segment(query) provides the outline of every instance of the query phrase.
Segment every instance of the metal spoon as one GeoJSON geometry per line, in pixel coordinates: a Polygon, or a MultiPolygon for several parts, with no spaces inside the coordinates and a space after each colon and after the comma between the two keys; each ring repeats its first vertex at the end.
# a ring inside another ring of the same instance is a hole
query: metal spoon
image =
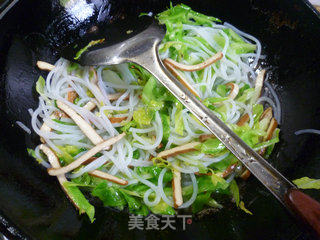
{"type": "Polygon", "coordinates": [[[132,62],[138,64],[146,69],[152,74],[193,114],[236,156],[267,189],[288,209],[300,217],[305,222],[314,229],[316,233],[320,236],[320,204],[316,201],[300,191],[288,180],[242,140],[206,107],[165,68],[160,59],[158,53],[158,47],[160,43],[165,35],[165,29],[154,22],[144,31],[120,43],[110,46],[86,52],[81,57],[79,62],[83,65],[113,65],[128,62],[132,62]]]}

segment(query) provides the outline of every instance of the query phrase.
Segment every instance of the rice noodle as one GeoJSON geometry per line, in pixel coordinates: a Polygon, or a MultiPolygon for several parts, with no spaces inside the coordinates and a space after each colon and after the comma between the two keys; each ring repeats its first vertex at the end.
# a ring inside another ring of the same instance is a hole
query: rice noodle
{"type": "Polygon", "coordinates": [[[275,104],[271,98],[264,96],[262,97],[260,97],[257,101],[257,103],[265,102],[269,104],[272,108],[274,111],[275,118],[278,119],[280,118],[278,114],[279,114],[279,112],[275,104]]]}
{"type": "Polygon", "coordinates": [[[133,132],[132,136],[133,134],[134,139],[141,143],[142,144],[134,143],[133,146],[135,147],[146,150],[152,150],[158,147],[162,140],[163,135],[163,131],[162,124],[160,116],[158,112],[156,112],[155,122],[154,125],[153,123],[156,134],[156,139],[153,144],[150,143],[142,138],[143,137],[138,136],[136,132],[133,132]]]}
{"type": "Polygon", "coordinates": [[[198,192],[198,186],[195,175],[196,174],[192,173],[190,175],[191,177],[193,189],[193,192],[191,197],[188,201],[183,203],[179,208],[188,208],[195,200],[197,196],[198,192]]]}
{"type": "Polygon", "coordinates": [[[105,155],[103,155],[90,163],[84,167],[79,170],[78,172],[71,174],[70,174],[66,177],[72,178],[76,178],[82,175],[87,172],[92,171],[99,168],[101,166],[107,161],[107,159],[105,155]]]}
{"type": "Polygon", "coordinates": [[[16,124],[27,133],[30,134],[31,134],[31,132],[30,127],[29,129],[26,125],[19,121],[16,121],[16,124]]]}
{"type": "Polygon", "coordinates": [[[295,132],[295,135],[308,134],[308,133],[313,134],[319,134],[320,136],[320,130],[312,129],[301,129],[303,130],[299,130],[295,132]]]}
{"type": "Polygon", "coordinates": [[[173,207],[173,200],[168,198],[165,194],[164,192],[163,179],[165,172],[166,174],[167,168],[163,168],[159,176],[158,181],[158,187],[160,195],[163,201],[169,205],[169,206],[173,207]]]}
{"type": "Polygon", "coordinates": [[[224,26],[229,27],[241,36],[242,36],[251,40],[255,42],[257,46],[257,51],[255,59],[253,63],[253,66],[254,68],[257,67],[258,61],[260,57],[261,53],[261,44],[259,40],[251,35],[248,34],[238,29],[232,25],[226,22],[225,21],[224,26]]]}
{"type": "Polygon", "coordinates": [[[154,206],[158,204],[160,202],[161,198],[159,190],[157,186],[156,186],[152,183],[147,180],[146,180],[142,178],[137,174],[132,171],[132,175],[136,178],[141,182],[146,185],[150,187],[150,189],[146,191],[143,198],[146,205],[150,206],[154,206]],[[154,191],[156,196],[154,201],[152,202],[149,201],[149,195],[154,191]]]}
{"type": "Polygon", "coordinates": [[[277,112],[275,114],[275,118],[279,124],[281,120],[281,106],[280,101],[275,91],[269,82],[265,81],[264,83],[267,88],[270,92],[272,96],[275,101],[276,105],[276,109],[272,109],[277,112]]]}

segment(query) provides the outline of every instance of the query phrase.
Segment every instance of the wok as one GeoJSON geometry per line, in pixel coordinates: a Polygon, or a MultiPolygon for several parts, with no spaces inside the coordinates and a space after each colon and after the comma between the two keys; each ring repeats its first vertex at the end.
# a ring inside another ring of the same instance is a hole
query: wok
{"type": "MultiPolygon", "coordinates": [[[[84,1],[78,12],[66,12],[59,1],[26,0],[17,3],[0,21],[0,98],[1,110],[0,128],[0,230],[10,239],[162,239],[166,238],[201,239],[312,239],[300,224],[296,222],[256,179],[251,178],[240,188],[245,204],[253,213],[252,217],[228,205],[218,212],[213,212],[193,216],[193,222],[185,229],[154,231],[128,230],[128,213],[102,207],[100,202],[91,198],[96,207],[96,220],[92,225],[85,216],[80,216],[67,199],[54,178],[48,176],[45,170],[26,154],[26,147],[34,147],[38,142],[38,137],[34,134],[28,135],[15,125],[15,121],[21,121],[30,127],[30,116],[26,109],[37,107],[37,95],[35,91],[35,82],[40,74],[46,75],[34,66],[37,60],[43,60],[53,63],[72,45],[100,35],[101,33],[118,34],[108,24],[141,12],[160,12],[169,5],[169,1],[144,0],[84,1]]],[[[320,135],[295,136],[294,132],[299,129],[310,128],[320,129],[320,96],[318,92],[320,71],[319,65],[320,55],[320,18],[306,2],[297,0],[281,0],[260,1],[256,0],[218,1],[182,1],[198,11],[220,18],[257,37],[263,44],[263,53],[267,56],[263,64],[269,71],[269,80],[280,98],[282,108],[281,139],[270,158],[270,162],[290,180],[304,176],[319,178],[320,135]]],[[[319,201],[319,193],[311,190],[306,192],[319,201]]]]}

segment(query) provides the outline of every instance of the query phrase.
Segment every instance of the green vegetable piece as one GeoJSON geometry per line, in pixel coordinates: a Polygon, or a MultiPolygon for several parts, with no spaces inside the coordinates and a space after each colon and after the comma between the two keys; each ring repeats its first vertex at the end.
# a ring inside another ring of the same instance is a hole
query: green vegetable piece
{"type": "Polygon", "coordinates": [[[215,188],[219,188],[223,190],[227,189],[229,185],[224,178],[221,177],[213,173],[212,172],[211,179],[212,183],[215,188]]]}
{"type": "Polygon", "coordinates": [[[237,184],[235,180],[232,180],[229,187],[230,189],[230,191],[232,195],[237,207],[238,207],[240,202],[240,198],[239,189],[237,184]]]}
{"type": "Polygon", "coordinates": [[[123,85],[129,85],[123,80],[122,80],[119,73],[115,71],[109,69],[105,69],[104,71],[103,69],[102,76],[104,81],[114,84],[122,86],[123,85]]]}
{"type": "Polygon", "coordinates": [[[212,138],[207,140],[201,144],[195,147],[203,153],[208,154],[216,155],[221,153],[226,149],[224,145],[216,138],[212,138]]]}
{"type": "MultiPolygon", "coordinates": [[[[214,179],[215,183],[215,185],[213,182],[211,176],[203,175],[205,176],[197,177],[198,188],[198,192],[199,194],[205,192],[217,192],[224,193],[228,194],[229,192],[227,188],[228,188],[228,184],[224,181],[219,179],[214,179]]],[[[187,196],[192,194],[193,190],[192,189],[192,185],[188,186],[187,186],[182,189],[183,195],[183,196],[187,196]]]]}
{"type": "MultiPolygon", "coordinates": [[[[215,187],[212,183],[211,177],[209,176],[204,176],[197,178],[198,188],[198,192],[200,193],[209,191],[213,192],[212,191],[216,190],[216,185],[215,187]]],[[[191,189],[192,190],[192,186],[191,189]]],[[[192,193],[192,191],[190,192],[192,193]]]]}
{"type": "Polygon", "coordinates": [[[135,149],[137,150],[133,151],[133,158],[135,159],[139,159],[140,155],[140,153],[139,149],[135,149]]]}
{"type": "Polygon", "coordinates": [[[60,0],[59,2],[61,6],[65,7],[70,0],[60,0]]]}
{"type": "Polygon", "coordinates": [[[66,145],[64,146],[58,146],[58,147],[61,152],[62,153],[57,153],[57,155],[59,159],[63,165],[68,164],[74,161],[74,156],[75,156],[81,152],[87,150],[83,148],[79,148],[75,146],[71,145],[66,145]]]}
{"type": "Polygon", "coordinates": [[[170,206],[162,200],[158,203],[158,204],[152,207],[149,207],[151,211],[155,214],[170,215],[175,215],[175,210],[170,206]]]}
{"type": "Polygon", "coordinates": [[[245,43],[245,41],[236,33],[231,29],[229,28],[223,29],[223,31],[235,42],[241,43],[245,43]]]}
{"type": "Polygon", "coordinates": [[[208,168],[206,167],[201,163],[197,164],[195,164],[199,169],[199,173],[202,174],[206,174],[208,172],[208,168]]]}
{"type": "Polygon", "coordinates": [[[88,97],[93,98],[95,97],[93,93],[89,90],[87,90],[86,93],[88,96],[88,97]]]}
{"type": "Polygon", "coordinates": [[[82,54],[88,50],[89,48],[93,46],[101,43],[105,41],[105,39],[98,39],[100,40],[96,40],[90,41],[88,45],[81,49],[77,52],[75,57],[73,58],[76,60],[80,58],[82,54]]]}
{"type": "Polygon", "coordinates": [[[140,125],[150,125],[154,115],[154,112],[153,112],[148,109],[142,108],[137,109],[139,110],[134,111],[133,116],[134,121],[140,125]]]}
{"type": "MultiPolygon", "coordinates": [[[[246,53],[251,53],[255,51],[256,49],[256,45],[254,44],[249,43],[245,42],[238,36],[236,37],[237,33],[236,35],[233,31],[234,34],[232,34],[234,38],[235,39],[231,39],[227,52],[227,57],[231,58],[231,60],[235,59],[236,55],[238,55],[246,53]]],[[[213,38],[218,45],[223,48],[225,45],[225,38],[222,34],[218,33],[219,34],[215,34],[213,38]]],[[[228,32],[228,30],[231,34],[231,28],[230,30],[225,29],[224,32],[228,32]]]]}
{"type": "Polygon", "coordinates": [[[92,178],[88,173],[84,173],[84,174],[76,178],[73,178],[71,181],[75,183],[80,185],[84,185],[91,186],[93,176],[92,178]]]}
{"type": "Polygon", "coordinates": [[[153,77],[150,77],[143,89],[141,97],[142,98],[142,102],[148,106],[148,108],[149,108],[155,111],[162,109],[164,107],[164,103],[165,101],[169,101],[173,102],[177,100],[166,90],[166,88],[159,84],[158,84],[157,80],[153,77]]]}
{"type": "Polygon", "coordinates": [[[250,85],[249,84],[245,84],[244,86],[239,89],[239,91],[238,96],[239,96],[243,95],[244,91],[248,89],[250,89],[250,85]]]}
{"type": "Polygon", "coordinates": [[[240,209],[244,211],[244,212],[248,214],[253,215],[252,212],[247,209],[246,208],[243,201],[240,201],[239,206],[240,209]]]}
{"type": "Polygon", "coordinates": [[[216,169],[222,172],[226,170],[228,166],[229,166],[234,163],[238,161],[237,160],[234,156],[235,155],[229,154],[227,157],[220,161],[216,163],[211,164],[210,166],[215,169],[216,169]]]}
{"type": "Polygon", "coordinates": [[[43,160],[39,158],[37,158],[34,150],[29,148],[27,148],[27,151],[29,155],[35,159],[36,159],[36,161],[40,164],[43,160]]]}
{"type": "Polygon", "coordinates": [[[144,86],[148,80],[149,80],[152,75],[146,70],[140,66],[136,64],[132,63],[129,64],[129,69],[131,73],[137,80],[138,85],[144,86]]]}
{"type": "Polygon", "coordinates": [[[208,107],[211,105],[215,104],[216,103],[222,102],[228,99],[228,97],[210,97],[208,98],[207,98],[203,100],[203,104],[208,107]]]}
{"type": "Polygon", "coordinates": [[[163,108],[164,106],[164,102],[162,101],[151,100],[148,105],[148,109],[155,111],[157,111],[163,108]]]}
{"type": "Polygon", "coordinates": [[[254,121],[256,124],[257,120],[258,122],[264,110],[263,105],[261,104],[256,104],[254,105],[253,105],[252,109],[254,121]]]}
{"type": "Polygon", "coordinates": [[[143,203],[141,203],[141,201],[135,197],[131,196],[125,189],[119,189],[126,200],[128,204],[128,206],[129,212],[138,215],[147,216],[149,212],[149,211],[145,204],[143,203]]]}
{"type": "Polygon", "coordinates": [[[253,147],[260,142],[260,138],[266,134],[267,133],[259,128],[251,129],[248,124],[246,124],[242,126],[233,125],[232,128],[235,133],[244,141],[250,146],[253,147]]]}
{"type": "Polygon", "coordinates": [[[224,207],[215,200],[211,198],[207,203],[207,205],[212,207],[220,209],[224,207]]]}
{"type": "Polygon", "coordinates": [[[230,48],[231,48],[237,53],[235,54],[240,54],[251,53],[255,51],[256,49],[256,45],[254,44],[246,43],[242,43],[234,42],[230,44],[230,48]]]}
{"type": "Polygon", "coordinates": [[[145,204],[142,204],[140,208],[139,209],[131,210],[129,209],[130,212],[136,215],[147,216],[149,214],[149,210],[145,204]]]}
{"type": "MultiPolygon", "coordinates": [[[[158,180],[160,174],[163,168],[161,168],[157,166],[151,166],[149,167],[137,167],[137,171],[139,174],[140,175],[150,174],[151,175],[153,180],[158,180]]],[[[163,181],[164,183],[168,182],[172,180],[173,176],[171,171],[166,171],[165,175],[164,173],[163,181]]]]}
{"type": "Polygon", "coordinates": [[[213,37],[214,41],[221,47],[223,48],[225,44],[225,39],[219,32],[217,35],[216,33],[213,37]]]}
{"type": "Polygon", "coordinates": [[[79,189],[78,187],[72,185],[72,183],[68,182],[66,182],[63,184],[66,190],[66,192],[70,199],[76,204],[79,209],[80,213],[81,214],[85,212],[88,216],[92,223],[94,220],[95,210],[94,206],[92,206],[79,189]]]}
{"type": "Polygon", "coordinates": [[[137,123],[133,120],[127,123],[122,127],[121,126],[121,131],[126,133],[127,134],[131,134],[131,132],[129,131],[131,127],[136,127],[137,125],[137,123]]]}
{"type": "Polygon", "coordinates": [[[302,177],[302,178],[294,180],[293,181],[293,182],[298,188],[303,189],[320,189],[320,179],[312,179],[308,177],[302,177]]]}
{"type": "Polygon", "coordinates": [[[199,212],[199,211],[203,210],[204,206],[208,204],[208,203],[211,199],[210,194],[211,196],[211,192],[208,192],[204,193],[198,194],[193,204],[192,205],[192,212],[195,213],[199,212]]]}
{"type": "Polygon", "coordinates": [[[36,159],[36,155],[34,150],[29,148],[27,148],[27,151],[30,156],[36,159]]]}
{"type": "Polygon", "coordinates": [[[245,90],[244,90],[242,95],[238,94],[238,96],[236,98],[237,101],[245,103],[254,96],[255,91],[254,88],[250,88],[245,90]]]}
{"type": "Polygon", "coordinates": [[[67,71],[69,74],[76,70],[80,69],[80,65],[77,63],[72,62],[68,65],[67,70],[67,71]]]}
{"type": "Polygon", "coordinates": [[[254,145],[254,150],[256,150],[256,151],[261,149],[264,148],[271,146],[274,146],[274,144],[279,142],[279,134],[280,130],[278,129],[276,129],[274,134],[274,138],[273,138],[270,140],[260,143],[254,145]]]}
{"type": "Polygon", "coordinates": [[[40,75],[36,83],[36,91],[41,95],[45,94],[44,93],[45,86],[46,82],[45,84],[45,79],[41,76],[40,75]]]}
{"type": "Polygon", "coordinates": [[[161,121],[162,121],[163,133],[163,141],[168,141],[168,137],[169,139],[171,129],[170,128],[170,116],[167,115],[163,113],[160,113],[161,121]]]}
{"type": "Polygon", "coordinates": [[[220,96],[225,97],[227,94],[229,90],[225,84],[221,85],[218,85],[216,91],[220,96]]]}
{"type": "Polygon", "coordinates": [[[142,200],[136,198],[140,196],[134,192],[126,190],[127,189],[119,189],[124,197],[128,204],[128,208],[130,213],[138,215],[147,216],[149,212],[149,211],[145,204],[141,202],[142,200]]]}
{"type": "MultiPolygon", "coordinates": [[[[123,196],[127,202],[128,204],[128,208],[131,213],[135,213],[136,211],[141,209],[142,207],[142,206],[141,202],[137,199],[135,197],[131,196],[121,189],[119,189],[123,196]]],[[[138,212],[141,214],[142,213],[145,215],[149,214],[145,212],[140,212],[142,211],[138,212]]]]}
{"type": "Polygon", "coordinates": [[[132,196],[140,198],[142,197],[137,193],[133,191],[131,191],[125,188],[119,188],[119,189],[121,192],[126,194],[132,196]]]}
{"type": "MultiPolygon", "coordinates": [[[[74,101],[74,105],[75,103],[77,105],[80,99],[78,96],[74,101]]],[[[81,106],[82,108],[84,105],[84,103],[82,103],[81,106]]]]}
{"type": "Polygon", "coordinates": [[[126,201],[122,194],[117,188],[108,186],[106,181],[104,181],[94,188],[94,189],[91,194],[94,196],[98,197],[103,203],[105,207],[106,206],[117,207],[121,209],[126,205],[126,201]]]}
{"type": "Polygon", "coordinates": [[[59,157],[60,162],[62,165],[63,166],[67,164],[69,164],[74,161],[74,159],[67,151],[66,152],[62,146],[58,146],[58,147],[61,151],[61,153],[57,153],[58,159],[59,157]]]}
{"type": "Polygon", "coordinates": [[[216,108],[215,107],[211,110],[214,110],[217,114],[218,112],[218,117],[220,114],[220,119],[225,122],[227,118],[227,110],[228,110],[225,104],[222,105],[216,108]]]}
{"type": "MultiPolygon", "coordinates": [[[[134,184],[130,185],[127,187],[125,189],[131,192],[135,193],[135,195],[137,195],[141,197],[143,197],[144,193],[149,189],[149,187],[141,183],[136,183],[138,184],[134,184]]],[[[133,195],[132,193],[131,195],[133,195]]]]}
{"type": "Polygon", "coordinates": [[[177,103],[176,104],[177,110],[176,110],[174,122],[175,122],[175,132],[180,135],[182,136],[184,131],[184,124],[182,116],[183,105],[179,102],[177,103]]]}
{"type": "Polygon", "coordinates": [[[156,100],[157,95],[156,97],[154,94],[154,89],[158,88],[157,87],[157,82],[155,78],[154,77],[150,77],[150,78],[146,84],[145,85],[143,89],[142,96],[141,95],[143,103],[147,104],[153,100],[156,100]]]}
{"type": "Polygon", "coordinates": [[[199,13],[194,11],[188,6],[184,4],[180,4],[173,7],[172,4],[169,9],[157,15],[158,20],[161,24],[168,23],[181,23],[192,24],[203,25],[207,25],[211,26],[213,21],[214,22],[221,22],[219,19],[199,13]]]}
{"type": "Polygon", "coordinates": [[[264,158],[268,159],[273,151],[273,150],[275,146],[275,144],[271,145],[266,148],[266,150],[264,154],[264,158]]]}

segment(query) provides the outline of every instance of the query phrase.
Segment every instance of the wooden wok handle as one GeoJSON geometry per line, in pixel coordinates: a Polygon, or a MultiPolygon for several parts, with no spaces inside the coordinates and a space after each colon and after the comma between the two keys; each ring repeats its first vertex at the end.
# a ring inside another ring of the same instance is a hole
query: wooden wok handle
{"type": "Polygon", "coordinates": [[[320,203],[315,200],[301,191],[297,189],[289,189],[285,197],[285,201],[289,208],[308,225],[314,230],[318,237],[319,239],[320,237],[320,203]]]}

